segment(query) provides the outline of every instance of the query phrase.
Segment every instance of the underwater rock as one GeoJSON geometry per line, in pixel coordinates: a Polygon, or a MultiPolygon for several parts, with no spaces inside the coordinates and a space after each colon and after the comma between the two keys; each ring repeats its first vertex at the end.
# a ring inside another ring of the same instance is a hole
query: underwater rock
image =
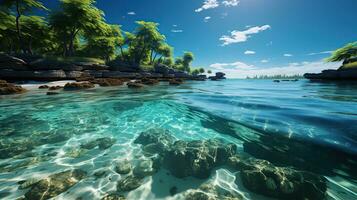
{"type": "Polygon", "coordinates": [[[170,85],[175,85],[175,86],[183,84],[183,80],[181,79],[170,79],[169,82],[170,85]]]}
{"type": "Polygon", "coordinates": [[[64,87],[60,86],[52,86],[48,88],[50,91],[62,89],[64,87]]]}
{"type": "Polygon", "coordinates": [[[175,186],[174,186],[170,188],[169,192],[171,196],[175,196],[173,195],[177,194],[177,189],[179,189],[175,186]]]}
{"type": "Polygon", "coordinates": [[[46,95],[52,96],[53,95],[57,95],[61,93],[56,92],[47,92],[46,95]]]}
{"type": "Polygon", "coordinates": [[[236,145],[232,144],[225,144],[222,140],[211,139],[213,140],[193,141],[188,142],[184,141],[178,141],[173,144],[168,152],[164,155],[164,163],[165,165],[173,175],[180,178],[188,176],[193,176],[197,178],[208,178],[210,175],[211,169],[218,166],[226,163],[227,159],[231,156],[235,154],[236,150],[236,145]]]}
{"type": "Polygon", "coordinates": [[[260,194],[281,199],[298,199],[304,200],[308,199],[315,200],[320,200],[325,199],[327,187],[325,178],[311,172],[301,171],[286,167],[277,167],[268,161],[252,158],[247,158],[236,155],[228,159],[230,166],[236,169],[240,170],[240,175],[243,185],[250,190],[259,194],[260,194]]]}
{"type": "Polygon", "coordinates": [[[189,190],[183,194],[186,200],[214,200],[241,200],[245,199],[241,194],[236,192],[236,191],[231,189],[227,189],[216,184],[214,180],[202,184],[198,189],[195,189],[189,190]]]}
{"type": "Polygon", "coordinates": [[[124,196],[117,194],[109,194],[105,196],[100,200],[125,200],[126,198],[124,196]]]}
{"type": "Polygon", "coordinates": [[[147,159],[145,160],[140,160],[138,164],[138,165],[135,166],[133,170],[133,175],[140,178],[143,178],[147,176],[150,176],[156,173],[156,170],[154,168],[154,164],[152,160],[151,159],[147,159]]]}
{"type": "Polygon", "coordinates": [[[115,163],[115,167],[114,168],[115,172],[117,172],[119,174],[126,174],[130,173],[131,169],[132,169],[132,165],[131,164],[128,160],[123,160],[125,161],[120,161],[115,163]]]}
{"type": "Polygon", "coordinates": [[[142,182],[142,179],[139,178],[134,176],[127,176],[126,178],[122,179],[117,182],[117,191],[120,192],[127,192],[135,189],[141,186],[142,182]]]}
{"type": "Polygon", "coordinates": [[[196,190],[192,190],[188,191],[185,195],[185,200],[217,200],[214,197],[210,197],[209,195],[202,191],[196,190]]]}
{"type": "Polygon", "coordinates": [[[65,157],[78,158],[84,155],[87,151],[86,149],[73,149],[69,150],[68,153],[67,151],[65,155],[67,156],[65,157]]]}
{"type": "Polygon", "coordinates": [[[50,87],[47,85],[42,85],[37,88],[39,89],[48,89],[50,87]]]}
{"type": "Polygon", "coordinates": [[[97,84],[103,87],[114,86],[118,86],[123,85],[123,81],[119,79],[109,78],[98,78],[100,79],[95,79],[89,82],[96,84],[97,84]]]}
{"type": "Polygon", "coordinates": [[[4,95],[17,94],[26,92],[26,89],[25,89],[20,86],[15,85],[10,83],[5,82],[7,81],[1,80],[0,81],[0,95],[4,95]]]}
{"type": "Polygon", "coordinates": [[[142,144],[143,146],[143,150],[153,154],[157,153],[162,154],[166,153],[171,145],[175,142],[176,139],[170,134],[168,130],[162,129],[148,129],[150,130],[140,133],[140,134],[134,141],[135,144],[142,144]]]}
{"type": "Polygon", "coordinates": [[[57,174],[54,174],[45,179],[40,180],[40,181],[33,185],[31,189],[26,193],[25,194],[26,199],[39,199],[43,200],[52,198],[66,191],[81,180],[86,177],[86,172],[83,171],[78,169],[74,169],[76,170],[71,170],[62,172],[57,174]]]}
{"type": "Polygon", "coordinates": [[[77,90],[86,89],[93,88],[96,86],[92,83],[88,82],[71,82],[73,83],[68,83],[64,86],[64,90],[77,90]]]}
{"type": "Polygon", "coordinates": [[[127,84],[128,88],[140,88],[144,87],[144,84],[143,84],[136,82],[128,82],[127,84]]]}
{"type": "Polygon", "coordinates": [[[141,81],[142,84],[147,85],[154,85],[159,83],[160,82],[156,79],[142,78],[141,81]]]}
{"type": "Polygon", "coordinates": [[[188,176],[193,176],[199,178],[205,178],[209,177],[212,168],[216,167],[225,163],[229,157],[235,154],[236,149],[236,145],[232,144],[226,144],[220,140],[214,140],[192,141],[188,142],[184,141],[175,141],[175,138],[169,134],[167,130],[159,129],[151,129],[142,133],[135,139],[134,143],[143,145],[142,149],[146,152],[151,153],[156,153],[160,155],[156,161],[157,167],[161,162],[160,157],[162,157],[164,166],[174,175],[180,178],[188,176]]]}
{"type": "Polygon", "coordinates": [[[39,182],[39,181],[40,180],[36,179],[31,178],[31,179],[24,181],[20,181],[19,184],[20,184],[19,189],[26,189],[33,186],[35,184],[39,182]]]}
{"type": "Polygon", "coordinates": [[[97,139],[99,149],[104,150],[109,148],[115,144],[116,143],[116,139],[112,138],[105,137],[107,138],[101,138],[97,139]]]}
{"type": "Polygon", "coordinates": [[[108,173],[108,171],[104,169],[100,169],[100,170],[95,171],[93,175],[97,178],[100,178],[106,176],[108,173]]]}
{"type": "Polygon", "coordinates": [[[109,148],[116,143],[116,139],[107,137],[103,137],[105,138],[100,138],[81,145],[81,148],[88,149],[92,149],[98,146],[99,149],[104,150],[109,148]]]}

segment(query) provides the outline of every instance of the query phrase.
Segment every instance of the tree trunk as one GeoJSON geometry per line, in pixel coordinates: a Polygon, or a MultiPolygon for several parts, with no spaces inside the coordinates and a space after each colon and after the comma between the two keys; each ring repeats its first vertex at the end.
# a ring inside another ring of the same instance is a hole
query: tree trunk
{"type": "Polygon", "coordinates": [[[150,64],[153,64],[153,50],[151,50],[150,55],[150,64]]]}
{"type": "Polygon", "coordinates": [[[157,56],[157,54],[156,51],[153,59],[153,62],[154,64],[157,56]]]}
{"type": "Polygon", "coordinates": [[[19,0],[16,0],[16,9],[17,13],[16,18],[16,27],[19,45],[20,49],[24,52],[24,50],[22,42],[21,30],[20,23],[21,12],[19,6],[19,0]]]}
{"type": "Polygon", "coordinates": [[[30,39],[28,48],[28,51],[30,55],[33,55],[32,44],[33,40],[31,36],[30,39]]]}

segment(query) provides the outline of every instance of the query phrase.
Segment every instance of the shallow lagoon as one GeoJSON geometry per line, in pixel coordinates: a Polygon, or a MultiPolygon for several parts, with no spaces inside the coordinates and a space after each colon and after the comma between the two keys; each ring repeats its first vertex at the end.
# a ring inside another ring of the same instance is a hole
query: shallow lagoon
{"type": "MultiPolygon", "coordinates": [[[[71,169],[80,169],[87,172],[87,176],[54,199],[100,199],[107,194],[117,190],[117,182],[126,177],[117,173],[115,169],[115,162],[129,161],[134,165],[145,158],[141,145],[133,143],[140,133],[152,129],[168,130],[177,140],[191,141],[217,138],[236,144],[239,153],[261,159],[267,160],[276,165],[314,172],[327,177],[327,199],[357,199],[357,161],[356,157],[357,149],[357,85],[326,83],[314,83],[306,81],[274,83],[270,80],[227,80],[218,82],[190,82],[173,88],[166,83],[133,91],[123,87],[98,88],[77,92],[65,92],[55,96],[45,96],[46,91],[34,89],[25,94],[12,96],[0,97],[1,156],[0,163],[0,199],[15,199],[24,195],[29,189],[19,189],[19,185],[25,180],[39,180],[54,174],[71,169]],[[110,138],[116,141],[108,148],[82,148],[87,144],[100,138],[110,138]],[[105,170],[105,175],[99,177],[94,174],[105,170]]],[[[169,173],[166,169],[162,169],[153,175],[145,177],[140,187],[127,193],[123,193],[127,199],[182,199],[185,191],[198,188],[203,183],[210,182],[225,190],[237,192],[244,199],[268,199],[261,195],[255,194],[245,188],[232,170],[224,166],[213,169],[209,179],[199,179],[191,177],[178,178],[169,173]],[[177,187],[174,196],[169,194],[173,187],[177,187]]]]}

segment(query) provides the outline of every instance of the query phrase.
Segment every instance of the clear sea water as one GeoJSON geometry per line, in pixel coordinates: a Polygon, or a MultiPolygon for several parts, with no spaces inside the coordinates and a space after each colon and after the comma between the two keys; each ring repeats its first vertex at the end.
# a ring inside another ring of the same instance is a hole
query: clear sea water
{"type": "MultiPolygon", "coordinates": [[[[199,140],[218,138],[237,144],[239,152],[244,152],[257,158],[267,160],[278,166],[287,166],[320,174],[328,179],[328,199],[357,199],[357,84],[347,83],[321,83],[302,80],[295,82],[284,82],[276,83],[271,80],[223,80],[225,81],[187,82],[180,86],[170,86],[164,82],[159,85],[135,90],[129,89],[124,86],[92,89],[78,92],[66,92],[53,96],[47,96],[45,90],[34,89],[37,85],[24,85],[32,90],[24,94],[0,97],[0,143],[16,142],[30,139],[42,133],[63,134],[69,137],[63,142],[39,145],[33,148],[28,156],[16,156],[0,159],[0,199],[15,199],[22,196],[27,190],[19,190],[17,182],[30,179],[39,179],[67,169],[80,168],[92,173],[100,169],[109,169],[111,179],[97,179],[88,177],[77,184],[68,191],[56,197],[56,199],[75,199],[79,197],[86,199],[99,199],[108,192],[115,191],[116,183],[121,177],[113,171],[113,162],[119,160],[136,159],[143,155],[139,145],[133,144],[133,140],[143,131],[154,128],[168,129],[177,139],[188,140],[199,140]],[[78,152],[80,145],[99,137],[111,137],[118,140],[111,148],[104,150],[95,149],[85,152],[78,152]]],[[[193,178],[180,179],[165,176],[165,172],[159,172],[158,176],[165,181],[165,185],[151,177],[139,188],[126,194],[128,199],[175,199],[169,195],[169,188],[177,185],[179,193],[198,185],[203,181],[193,178]]],[[[265,197],[251,193],[234,180],[234,174],[224,169],[217,169],[212,172],[212,178],[230,180],[229,186],[241,192],[248,199],[266,199],[265,197]]]]}

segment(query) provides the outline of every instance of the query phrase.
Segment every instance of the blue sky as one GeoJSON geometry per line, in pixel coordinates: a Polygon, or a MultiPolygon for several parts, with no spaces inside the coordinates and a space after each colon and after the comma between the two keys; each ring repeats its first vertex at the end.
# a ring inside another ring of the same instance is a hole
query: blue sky
{"type": "MultiPolygon", "coordinates": [[[[243,77],[256,74],[293,74],[307,72],[316,72],[326,68],[336,68],[340,64],[327,64],[322,61],[330,51],[342,46],[349,42],[357,41],[357,0],[351,0],[150,0],[97,0],[97,6],[105,12],[107,23],[121,24],[124,31],[132,31],[135,27],[135,20],[155,21],[160,24],[160,31],[166,35],[168,43],[175,47],[175,56],[180,56],[185,51],[192,51],[196,58],[193,65],[216,71],[226,71],[230,77],[243,77]]],[[[57,1],[48,0],[44,3],[50,8],[55,9],[57,1]]]]}

